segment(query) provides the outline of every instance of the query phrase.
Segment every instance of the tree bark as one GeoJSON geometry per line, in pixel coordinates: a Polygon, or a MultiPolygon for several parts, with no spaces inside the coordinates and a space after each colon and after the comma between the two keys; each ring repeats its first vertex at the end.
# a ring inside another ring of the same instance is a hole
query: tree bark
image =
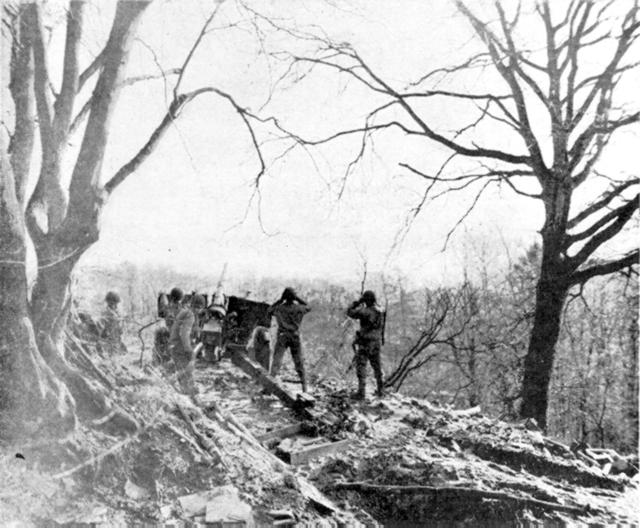
{"type": "Polygon", "coordinates": [[[542,230],[542,257],[537,285],[533,325],[530,336],[528,350],[525,356],[522,389],[521,417],[535,419],[541,429],[546,429],[546,419],[548,404],[548,392],[554,363],[555,349],[560,331],[562,312],[570,285],[570,272],[566,264],[565,243],[566,231],[571,198],[571,176],[557,173],[552,175],[549,182],[543,192],[546,215],[545,224],[542,230]]]}
{"type": "Polygon", "coordinates": [[[73,400],[66,386],[60,381],[41,355],[35,337],[29,311],[26,266],[26,234],[21,205],[15,188],[13,174],[8,160],[5,156],[4,138],[0,138],[0,333],[0,431],[4,439],[28,434],[43,426],[59,429],[69,429],[75,425],[75,415],[73,411],[73,400]]]}
{"type": "Polygon", "coordinates": [[[71,178],[71,202],[68,206],[59,162],[67,144],[69,128],[78,82],[78,49],[82,28],[83,2],[72,2],[68,16],[62,88],[55,105],[51,104],[50,87],[40,8],[37,4],[25,4],[16,11],[12,23],[19,31],[14,32],[11,61],[7,63],[3,54],[2,71],[10,80],[15,128],[10,150],[6,148],[4,137],[0,146],[2,161],[0,185],[0,370],[0,434],[5,438],[32,433],[44,426],[48,433],[62,432],[74,426],[78,417],[86,419],[104,418],[99,423],[119,434],[137,429],[136,421],[111,402],[103,386],[84,376],[65,358],[64,332],[70,306],[70,289],[73,269],[85,250],[98,240],[100,212],[108,195],[100,187],[101,168],[108,137],[109,122],[114,110],[134,28],[149,1],[120,1],[104,53],[103,69],[91,99],[91,112],[80,153],[71,178]],[[33,100],[38,109],[38,124],[41,134],[41,169],[35,189],[24,212],[25,189],[31,163],[33,146],[33,100]],[[35,282],[30,296],[27,272],[27,228],[35,249],[38,267],[35,282]]]}

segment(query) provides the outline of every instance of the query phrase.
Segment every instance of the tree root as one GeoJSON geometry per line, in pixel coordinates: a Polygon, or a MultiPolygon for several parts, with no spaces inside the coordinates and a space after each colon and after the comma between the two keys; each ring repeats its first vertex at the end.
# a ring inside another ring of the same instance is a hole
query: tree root
{"type": "Polygon", "coordinates": [[[99,462],[107,456],[117,451],[129,443],[137,437],[137,435],[131,435],[118,442],[106,450],[101,452],[95,456],[76,466],[70,469],[57,474],[50,477],[54,480],[58,480],[70,476],[75,473],[84,468],[99,462]]]}
{"type": "Polygon", "coordinates": [[[589,506],[582,507],[570,506],[540,500],[527,497],[522,497],[502,492],[462,487],[440,487],[417,485],[402,486],[398,485],[383,485],[364,482],[338,482],[329,486],[329,489],[338,490],[348,490],[366,493],[382,493],[395,492],[421,494],[428,494],[440,496],[452,496],[458,499],[478,500],[485,499],[492,499],[510,502],[524,506],[528,506],[578,515],[583,515],[597,510],[589,506]]]}
{"type": "Polygon", "coordinates": [[[198,430],[193,421],[182,406],[178,404],[175,404],[181,416],[188,426],[192,433],[197,439],[202,448],[203,448],[210,454],[216,458],[219,462],[222,465],[229,471],[229,467],[224,460],[221,450],[212,440],[198,430]]]}
{"type": "Polygon", "coordinates": [[[65,334],[68,339],[75,345],[74,349],[82,360],[82,362],[109,390],[114,390],[114,387],[112,383],[108,378],[96,364],[87,352],[80,339],[71,332],[66,330],[65,334]]]}
{"type": "Polygon", "coordinates": [[[84,462],[74,467],[57,474],[51,477],[54,480],[58,480],[67,477],[88,466],[98,463],[107,456],[119,450],[134,440],[137,439],[140,433],[154,425],[158,420],[161,413],[161,408],[155,414],[150,422],[142,428],[138,429],[135,433],[128,436],[107,449],[90,458],[84,462]]]}

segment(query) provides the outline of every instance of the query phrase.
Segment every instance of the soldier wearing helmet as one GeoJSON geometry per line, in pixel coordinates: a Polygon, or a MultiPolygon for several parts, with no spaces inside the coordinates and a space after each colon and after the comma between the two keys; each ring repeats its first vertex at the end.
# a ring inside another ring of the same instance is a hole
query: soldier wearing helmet
{"type": "Polygon", "coordinates": [[[356,337],[354,342],[356,371],[358,380],[358,390],[355,395],[356,399],[364,399],[366,387],[366,371],[367,361],[371,364],[375,376],[378,396],[383,396],[383,380],[380,356],[384,318],[384,312],[377,306],[374,291],[366,290],[359,300],[353,302],[347,310],[347,316],[360,322],[360,328],[356,333],[356,337]]]}
{"type": "Polygon", "coordinates": [[[184,295],[182,290],[175,286],[168,295],[161,292],[158,297],[158,316],[164,320],[165,326],[157,328],[154,337],[154,348],[156,360],[162,363],[169,362],[170,358],[168,347],[171,328],[176,317],[181,308],[181,302],[184,295]]]}
{"type": "Polygon", "coordinates": [[[285,350],[289,348],[295,368],[301,381],[303,393],[308,390],[299,332],[300,325],[304,316],[311,310],[305,301],[298,297],[293,288],[287,287],[283,292],[281,298],[269,307],[268,315],[276,318],[278,329],[271,370],[271,375],[278,375],[282,362],[285,350]]]}
{"type": "Polygon", "coordinates": [[[174,287],[170,292],[168,298],[168,305],[165,311],[165,321],[166,325],[169,330],[171,329],[174,321],[180,310],[180,304],[184,296],[183,292],[180,288],[174,287]]]}
{"type": "Polygon", "coordinates": [[[198,312],[205,308],[205,300],[203,296],[198,294],[191,295],[191,305],[183,305],[176,317],[172,325],[169,340],[169,350],[177,371],[178,381],[183,391],[192,397],[196,396],[197,392],[193,378],[194,362],[194,351],[191,340],[192,333],[198,312]]]}
{"type": "Polygon", "coordinates": [[[126,353],[126,347],[122,341],[122,319],[118,309],[120,301],[120,296],[115,291],[109,291],[105,297],[106,306],[98,323],[99,334],[101,339],[106,346],[107,350],[110,354],[117,353],[126,353]]]}

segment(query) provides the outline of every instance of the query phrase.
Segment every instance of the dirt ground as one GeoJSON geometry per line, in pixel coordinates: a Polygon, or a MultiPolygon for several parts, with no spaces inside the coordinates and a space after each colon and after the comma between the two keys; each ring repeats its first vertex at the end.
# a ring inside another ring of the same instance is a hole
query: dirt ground
{"type": "MultiPolygon", "coordinates": [[[[92,350],[93,361],[114,388],[109,396],[139,421],[139,431],[125,436],[109,421],[82,425],[63,439],[34,438],[20,446],[5,446],[0,463],[0,518],[6,526],[129,526],[137,523],[171,526],[208,526],[204,511],[189,510],[187,497],[227,488],[237,492],[237,500],[251,509],[251,524],[258,526],[376,526],[523,526],[638,525],[638,477],[610,476],[579,461],[571,451],[524,424],[503,423],[475,413],[469,416],[397,394],[358,402],[351,400],[345,380],[316,381],[310,392],[316,401],[313,411],[318,420],[303,420],[227,359],[215,364],[197,364],[195,376],[200,395],[197,405],[176,390],[171,372],[150,365],[148,356],[140,367],[140,349],[131,343],[128,354],[107,358],[92,350]],[[299,433],[262,444],[257,440],[268,433],[299,424],[299,433]],[[301,453],[332,443],[325,453],[292,463],[301,453]]],[[[294,394],[300,389],[287,369],[279,380],[294,394]]]]}

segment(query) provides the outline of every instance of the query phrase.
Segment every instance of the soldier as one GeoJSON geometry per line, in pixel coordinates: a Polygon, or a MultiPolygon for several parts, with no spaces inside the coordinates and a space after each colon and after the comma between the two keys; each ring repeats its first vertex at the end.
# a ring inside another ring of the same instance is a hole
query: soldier
{"type": "Polygon", "coordinates": [[[310,310],[306,302],[299,298],[291,287],[287,287],[279,300],[269,307],[268,315],[276,318],[278,329],[271,370],[272,375],[278,375],[282,362],[285,350],[289,348],[294,364],[302,385],[303,392],[307,392],[307,384],[299,332],[299,328],[303,318],[310,310]]]}
{"type": "Polygon", "coordinates": [[[174,287],[170,292],[168,298],[168,304],[165,309],[164,313],[164,317],[167,328],[170,330],[180,310],[181,306],[180,304],[182,300],[184,295],[182,290],[178,287],[174,287]]]}
{"type": "Polygon", "coordinates": [[[191,306],[183,306],[172,324],[169,342],[169,351],[176,367],[178,377],[178,381],[183,391],[189,395],[195,397],[197,393],[193,377],[194,363],[194,350],[191,343],[191,335],[196,319],[197,313],[205,307],[205,300],[203,296],[197,294],[192,296],[191,301],[191,306]]]}
{"type": "Polygon", "coordinates": [[[261,326],[257,326],[253,332],[249,344],[248,349],[253,352],[256,361],[268,372],[269,372],[271,356],[269,327],[261,326]]]}
{"type": "Polygon", "coordinates": [[[126,347],[122,341],[122,336],[121,317],[118,310],[118,305],[120,302],[120,297],[116,292],[110,291],[105,295],[105,301],[107,305],[103,312],[100,320],[98,326],[100,337],[105,343],[110,354],[117,353],[127,353],[126,347]]]}
{"type": "Polygon", "coordinates": [[[356,333],[354,344],[356,352],[355,359],[358,382],[358,390],[355,395],[355,399],[364,399],[366,384],[366,371],[367,361],[370,362],[376,379],[378,396],[383,396],[383,381],[380,357],[384,317],[383,313],[377,305],[374,291],[366,290],[360,299],[352,303],[347,312],[347,316],[360,321],[360,328],[356,333]]]}
{"type": "Polygon", "coordinates": [[[177,287],[173,287],[168,296],[162,292],[158,298],[158,316],[164,319],[165,326],[157,328],[154,337],[155,358],[161,363],[167,363],[171,358],[169,352],[169,339],[171,329],[177,315],[181,308],[181,301],[183,297],[183,291],[177,287]]]}

